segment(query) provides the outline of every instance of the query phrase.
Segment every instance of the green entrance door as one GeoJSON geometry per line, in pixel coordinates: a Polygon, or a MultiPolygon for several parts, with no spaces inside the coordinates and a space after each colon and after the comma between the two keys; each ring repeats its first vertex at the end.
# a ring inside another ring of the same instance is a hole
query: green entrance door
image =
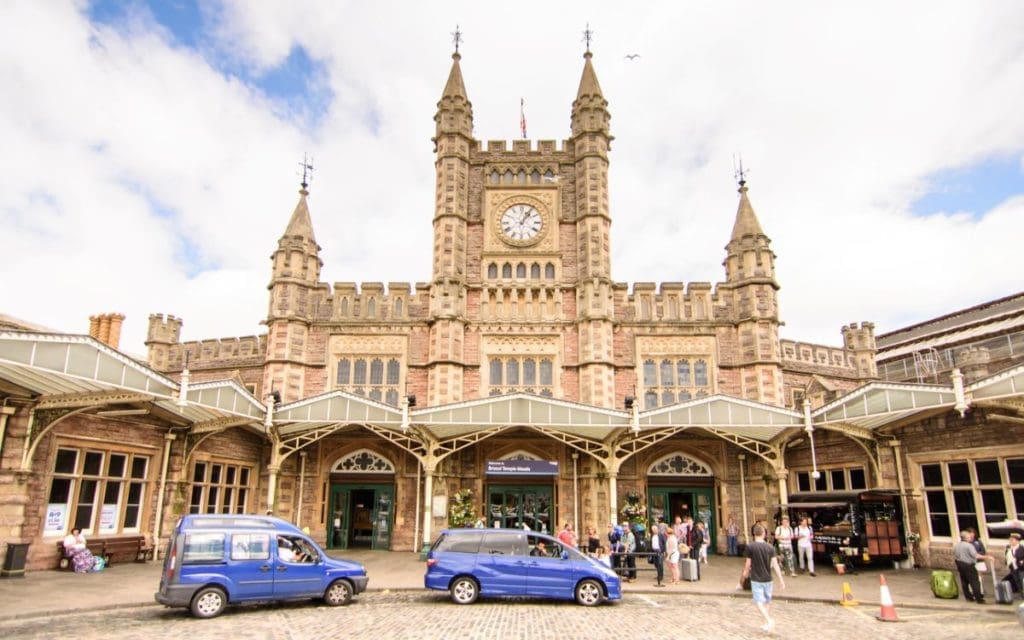
{"type": "Polygon", "coordinates": [[[336,484],[331,486],[330,513],[327,530],[328,547],[340,549],[359,547],[381,550],[389,550],[393,520],[394,486],[390,484],[336,484]]]}
{"type": "Polygon", "coordinates": [[[521,528],[524,524],[534,531],[549,533],[553,532],[551,520],[552,516],[553,490],[550,485],[490,485],[487,492],[488,496],[487,501],[489,518],[488,525],[510,528],[521,528]]]}
{"type": "Polygon", "coordinates": [[[649,521],[657,521],[662,519],[667,523],[673,523],[676,517],[692,517],[694,522],[703,521],[710,536],[709,554],[713,552],[716,542],[716,526],[717,518],[714,512],[713,487],[649,487],[648,516],[649,521]]]}

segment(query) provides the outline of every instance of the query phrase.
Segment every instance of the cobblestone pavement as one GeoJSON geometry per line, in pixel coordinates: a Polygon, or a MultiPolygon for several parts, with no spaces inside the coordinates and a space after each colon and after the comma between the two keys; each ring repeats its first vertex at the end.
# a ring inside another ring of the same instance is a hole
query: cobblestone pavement
{"type": "MultiPolygon", "coordinates": [[[[0,621],[0,638],[62,638],[91,639],[150,638],[199,640],[241,637],[253,639],[374,638],[488,640],[508,638],[519,640],[561,638],[595,640],[690,634],[697,628],[699,637],[729,639],[769,637],[759,630],[760,620],[749,597],[626,594],[622,601],[589,609],[567,602],[520,600],[484,600],[468,607],[451,604],[444,593],[404,592],[379,592],[359,595],[348,607],[334,608],[313,602],[231,608],[220,617],[208,620],[193,619],[186,610],[152,606],[120,608],[104,611],[0,621]]],[[[813,635],[818,640],[859,638],[951,638],[1020,639],[1023,635],[1015,616],[981,611],[965,606],[962,612],[909,610],[900,614],[900,623],[876,622],[874,607],[844,608],[836,605],[780,601],[773,605],[777,626],[774,637],[813,635]]]]}

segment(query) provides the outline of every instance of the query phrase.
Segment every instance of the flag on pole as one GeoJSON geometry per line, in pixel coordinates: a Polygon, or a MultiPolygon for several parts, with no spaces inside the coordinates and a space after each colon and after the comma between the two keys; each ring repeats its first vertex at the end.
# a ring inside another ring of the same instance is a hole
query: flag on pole
{"type": "Polygon", "coordinates": [[[521,122],[520,120],[522,138],[527,140],[527,127],[525,115],[524,104],[524,100],[525,99],[521,98],[521,122]]]}

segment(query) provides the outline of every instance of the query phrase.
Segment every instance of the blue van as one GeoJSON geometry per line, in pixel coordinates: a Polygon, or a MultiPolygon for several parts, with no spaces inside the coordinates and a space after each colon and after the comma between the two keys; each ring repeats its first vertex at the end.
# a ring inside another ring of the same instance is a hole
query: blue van
{"type": "Polygon", "coordinates": [[[471,604],[481,596],[526,596],[574,600],[583,606],[592,606],[607,600],[621,599],[621,580],[609,567],[566,546],[551,536],[518,529],[452,529],[442,531],[427,554],[425,584],[428,589],[447,590],[455,604],[471,604]]]}
{"type": "Polygon", "coordinates": [[[220,614],[228,604],[311,598],[322,598],[329,605],[346,605],[354,595],[365,591],[368,581],[366,570],[360,563],[332,558],[298,528],[280,518],[249,515],[187,515],[180,519],[168,544],[156,602],[172,607],[188,607],[196,617],[209,618],[220,614]]]}

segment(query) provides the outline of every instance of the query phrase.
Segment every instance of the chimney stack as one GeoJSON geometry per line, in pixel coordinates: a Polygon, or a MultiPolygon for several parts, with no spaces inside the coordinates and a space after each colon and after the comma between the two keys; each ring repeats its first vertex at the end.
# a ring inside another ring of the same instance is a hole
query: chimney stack
{"type": "Polygon", "coordinates": [[[118,349],[122,325],[125,315],[117,313],[109,313],[90,316],[90,320],[89,335],[95,339],[114,349],[118,349]]]}

